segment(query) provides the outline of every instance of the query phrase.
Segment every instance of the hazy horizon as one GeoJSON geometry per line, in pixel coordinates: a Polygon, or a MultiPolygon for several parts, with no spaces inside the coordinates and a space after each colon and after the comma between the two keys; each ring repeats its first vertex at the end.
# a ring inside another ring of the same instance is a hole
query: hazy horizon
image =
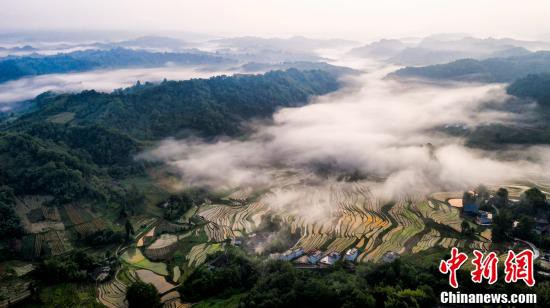
{"type": "Polygon", "coordinates": [[[263,1],[237,0],[228,5],[224,2],[215,0],[195,1],[180,1],[166,0],[151,2],[141,0],[112,2],[101,0],[92,2],[59,0],[41,1],[35,0],[19,1],[3,0],[0,5],[0,32],[39,31],[108,31],[131,32],[144,35],[185,33],[198,35],[233,36],[287,37],[299,35],[315,38],[340,38],[361,41],[392,37],[419,37],[437,33],[465,33],[480,37],[509,37],[521,39],[547,39],[550,35],[550,22],[547,17],[550,10],[550,1],[517,2],[497,0],[448,2],[430,0],[400,1],[387,1],[382,4],[374,1],[325,1],[321,2],[303,1],[263,1]]]}

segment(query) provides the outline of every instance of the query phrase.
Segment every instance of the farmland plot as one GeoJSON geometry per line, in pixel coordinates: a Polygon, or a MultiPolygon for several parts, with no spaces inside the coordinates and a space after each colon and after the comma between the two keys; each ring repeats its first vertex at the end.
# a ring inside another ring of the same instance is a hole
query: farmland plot
{"type": "Polygon", "coordinates": [[[65,253],[72,249],[70,243],[67,239],[64,231],[51,230],[46,232],[26,235],[23,239],[22,248],[22,252],[25,257],[31,259],[39,258],[43,256],[58,255],[65,253]]]}
{"type": "Polygon", "coordinates": [[[165,263],[157,262],[151,262],[143,255],[139,249],[133,248],[129,248],[121,255],[121,260],[134,267],[150,270],[160,275],[168,276],[168,272],[167,267],[165,263]]]}
{"type": "Polygon", "coordinates": [[[67,204],[59,208],[61,209],[60,214],[61,212],[62,218],[64,216],[65,225],[77,225],[85,223],[90,221],[94,218],[88,211],[80,206],[72,204],[67,204]]]}
{"type": "Polygon", "coordinates": [[[412,252],[415,253],[423,251],[435,246],[441,240],[441,236],[439,232],[435,229],[431,229],[428,233],[423,235],[423,236],[417,244],[413,247],[412,252]]]}
{"type": "Polygon", "coordinates": [[[50,230],[64,230],[65,228],[64,224],[60,220],[59,213],[55,207],[47,207],[42,204],[52,198],[44,196],[27,196],[25,197],[16,199],[16,204],[15,211],[20,219],[24,229],[30,233],[38,233],[50,230]],[[39,211],[45,220],[34,222],[29,221],[28,213],[32,211],[39,211]]]}
{"type": "Polygon", "coordinates": [[[261,217],[268,211],[265,205],[259,202],[255,202],[251,204],[244,206],[210,205],[198,211],[198,215],[202,217],[207,221],[219,226],[216,228],[224,229],[244,231],[248,233],[252,232],[258,226],[261,221],[261,217]]]}
{"type": "Polygon", "coordinates": [[[193,246],[187,256],[188,264],[189,267],[197,267],[203,263],[204,263],[208,255],[220,250],[221,248],[221,244],[212,244],[204,243],[193,246]]]}
{"type": "Polygon", "coordinates": [[[145,245],[145,243],[148,239],[152,239],[154,237],[156,226],[152,228],[140,237],[137,242],[137,247],[141,247],[145,245]]]}
{"type": "Polygon", "coordinates": [[[443,203],[447,202],[447,200],[452,199],[462,199],[463,193],[461,192],[439,192],[431,194],[430,198],[443,203]]]}
{"type": "MultiPolygon", "coordinates": [[[[460,210],[446,203],[449,199],[462,197],[462,193],[454,192],[444,192],[433,194],[430,199],[420,193],[400,197],[392,202],[376,197],[370,188],[376,188],[377,182],[334,182],[325,186],[308,185],[307,175],[280,174],[274,181],[271,189],[259,197],[259,201],[244,206],[212,205],[202,205],[196,213],[209,222],[202,227],[209,241],[219,242],[237,235],[241,232],[250,233],[259,226],[262,215],[276,215],[281,218],[283,224],[290,225],[290,232],[300,234],[300,238],[294,246],[308,250],[318,249],[342,252],[351,247],[357,247],[361,252],[358,261],[379,260],[386,252],[393,251],[400,253],[418,252],[435,246],[448,247],[459,245],[467,247],[478,244],[450,237],[443,237],[438,231],[426,229],[426,222],[430,221],[447,226],[460,233],[462,220],[460,210]]],[[[192,250],[191,264],[196,259],[201,260],[206,246],[196,245],[192,250]]]]}
{"type": "Polygon", "coordinates": [[[31,291],[29,287],[31,283],[27,281],[20,280],[11,281],[8,283],[0,285],[0,307],[7,307],[19,302],[25,299],[31,295],[31,291]]]}
{"type": "Polygon", "coordinates": [[[178,246],[178,242],[180,239],[190,235],[190,233],[186,233],[185,235],[180,236],[173,234],[163,234],[144,250],[144,254],[149,258],[153,260],[162,260],[167,259],[174,253],[178,246]]]}
{"type": "MultiPolygon", "coordinates": [[[[128,305],[126,299],[125,301],[126,291],[128,286],[124,283],[116,276],[112,281],[100,284],[97,290],[97,296],[101,304],[105,305],[106,307],[113,308],[127,307],[128,305]]],[[[136,276],[133,271],[129,271],[126,276],[127,280],[132,281],[136,281],[136,276]]]]}
{"type": "Polygon", "coordinates": [[[82,238],[86,236],[94,233],[101,230],[105,230],[106,228],[105,223],[102,218],[95,218],[91,220],[91,221],[76,225],[73,226],[73,230],[78,234],[80,238],[82,238]]]}
{"type": "Polygon", "coordinates": [[[408,207],[409,203],[403,200],[401,200],[394,205],[390,210],[388,214],[392,216],[396,223],[396,225],[387,233],[383,236],[380,243],[371,250],[367,250],[366,260],[372,260],[377,261],[386,253],[392,251],[400,253],[405,252],[405,243],[415,235],[423,230],[424,226],[422,219],[414,213],[408,207]]]}
{"type": "Polygon", "coordinates": [[[423,217],[432,219],[436,222],[440,224],[446,225],[459,232],[463,229],[461,228],[462,218],[460,218],[460,212],[457,208],[444,204],[436,202],[424,201],[416,204],[415,203],[415,207],[422,216],[423,217]]]}
{"type": "Polygon", "coordinates": [[[142,281],[146,283],[150,283],[154,285],[158,292],[161,294],[165,293],[170,290],[176,287],[176,286],[166,281],[166,278],[155,273],[149,270],[143,269],[140,269],[136,270],[137,277],[142,281]]]}

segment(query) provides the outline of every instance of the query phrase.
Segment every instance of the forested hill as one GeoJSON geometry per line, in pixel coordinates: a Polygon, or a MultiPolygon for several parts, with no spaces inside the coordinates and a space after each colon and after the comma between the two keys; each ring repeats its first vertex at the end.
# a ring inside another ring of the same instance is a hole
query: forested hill
{"type": "Polygon", "coordinates": [[[513,83],[507,88],[507,93],[518,97],[534,99],[541,107],[550,108],[550,73],[544,73],[542,74],[537,74],[529,75],[523,78],[517,80],[513,83]]]}
{"type": "Polygon", "coordinates": [[[49,93],[41,95],[34,100],[38,110],[22,117],[10,126],[15,127],[23,127],[30,124],[43,122],[66,123],[71,126],[81,126],[96,125],[123,133],[137,139],[146,140],[153,140],[177,134],[181,130],[193,130],[205,136],[209,136],[221,134],[234,135],[241,132],[241,121],[254,117],[269,117],[278,107],[290,107],[305,104],[311,95],[321,95],[338,89],[337,75],[320,70],[302,71],[290,69],[286,71],[275,71],[260,75],[251,75],[221,76],[208,79],[195,79],[183,81],[165,81],[159,84],[138,84],[130,88],[115,91],[109,94],[96,92],[92,90],[74,94],[53,95],[49,93]]]}
{"type": "Polygon", "coordinates": [[[541,74],[529,75],[515,81],[507,87],[507,93],[520,99],[511,99],[506,108],[512,108],[509,110],[522,110],[524,104],[529,104],[534,100],[537,104],[533,109],[529,108],[531,115],[523,119],[519,116],[516,123],[504,124],[487,124],[479,126],[471,130],[467,130],[463,136],[467,138],[468,145],[477,147],[497,149],[504,145],[523,145],[550,144],[550,101],[550,73],[545,73],[541,74]]]}
{"type": "Polygon", "coordinates": [[[54,196],[56,202],[74,201],[83,198],[118,203],[133,197],[113,184],[114,179],[121,179],[143,173],[143,165],[133,160],[133,155],[142,150],[144,142],[157,140],[169,136],[176,136],[179,130],[192,130],[205,137],[222,134],[235,135],[242,133],[242,121],[255,117],[270,117],[278,107],[298,106],[305,104],[310,96],[324,94],[338,89],[339,85],[336,75],[321,70],[303,71],[291,69],[285,71],[275,71],[260,75],[221,76],[208,79],[196,79],[185,81],[166,81],[159,84],[139,84],[133,87],[107,94],[94,91],[85,91],[78,94],[55,95],[47,92],[35,99],[35,111],[0,125],[0,188],[18,193],[54,196]]]}
{"type": "Polygon", "coordinates": [[[93,50],[77,51],[69,53],[46,56],[30,55],[32,56],[0,58],[0,82],[18,79],[27,76],[32,76],[56,73],[81,72],[96,69],[136,67],[158,67],[170,63],[178,65],[230,64],[235,61],[202,52],[184,53],[152,52],[141,50],[136,50],[121,48],[115,48],[108,50],[93,50]]]}
{"type": "Polygon", "coordinates": [[[521,56],[502,58],[492,58],[484,60],[464,59],[458,60],[450,63],[420,67],[407,67],[396,71],[388,75],[388,77],[395,78],[414,78],[436,80],[467,81],[484,82],[510,82],[527,75],[546,72],[550,72],[550,51],[540,51],[538,52],[521,56]]]}

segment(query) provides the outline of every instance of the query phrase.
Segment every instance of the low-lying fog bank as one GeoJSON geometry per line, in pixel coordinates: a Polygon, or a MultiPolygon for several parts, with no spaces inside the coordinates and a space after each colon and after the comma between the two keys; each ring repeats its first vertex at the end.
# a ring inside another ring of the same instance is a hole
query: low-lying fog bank
{"type": "Polygon", "coordinates": [[[289,170],[318,178],[316,185],[323,185],[323,179],[354,173],[383,180],[376,193],[385,198],[396,198],[405,194],[427,193],[444,190],[454,191],[468,189],[479,184],[500,184],[525,180],[535,175],[539,176],[550,167],[550,147],[537,146],[493,152],[467,148],[462,139],[450,137],[438,131],[439,127],[457,123],[469,127],[490,123],[510,123],[519,119],[517,114],[486,107],[503,105],[509,98],[503,84],[457,84],[444,86],[402,83],[384,79],[384,75],[396,68],[375,68],[371,65],[366,68],[368,73],[347,80],[348,86],[336,93],[313,99],[306,107],[283,109],[276,113],[270,123],[251,123],[256,132],[245,140],[223,139],[208,143],[198,139],[165,140],[156,148],[139,156],[146,159],[164,161],[180,174],[184,184],[207,186],[215,189],[248,186],[269,186],[274,182],[273,170],[289,170]]]}
{"type": "Polygon", "coordinates": [[[150,68],[138,68],[106,70],[101,70],[78,73],[58,74],[52,74],[33,77],[28,77],[0,84],[0,111],[8,111],[11,104],[33,98],[42,93],[47,91],[62,92],[75,92],[93,89],[97,91],[110,92],[115,89],[128,87],[134,85],[137,81],[146,82],[159,82],[164,79],[171,80],[184,80],[194,78],[207,78],[220,75],[231,75],[235,72],[214,70],[207,70],[200,67],[194,67],[166,66],[168,67],[150,68]]]}

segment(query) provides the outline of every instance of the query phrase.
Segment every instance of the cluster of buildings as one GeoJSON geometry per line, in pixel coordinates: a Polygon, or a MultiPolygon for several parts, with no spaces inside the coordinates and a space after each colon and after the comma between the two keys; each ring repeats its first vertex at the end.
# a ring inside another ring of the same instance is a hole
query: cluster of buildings
{"type": "Polygon", "coordinates": [[[479,206],[475,203],[469,203],[464,205],[462,209],[463,214],[473,217],[475,217],[476,223],[480,225],[491,225],[493,221],[493,215],[491,212],[479,210],[479,206]]]}
{"type": "Polygon", "coordinates": [[[301,248],[297,248],[289,250],[282,254],[274,254],[270,257],[280,260],[285,261],[292,261],[299,265],[307,265],[311,266],[316,265],[321,265],[330,266],[334,264],[342,258],[347,261],[353,262],[357,259],[358,255],[358,250],[355,248],[348,249],[345,254],[342,255],[341,253],[334,251],[324,253],[320,250],[314,250],[306,252],[301,248]]]}

